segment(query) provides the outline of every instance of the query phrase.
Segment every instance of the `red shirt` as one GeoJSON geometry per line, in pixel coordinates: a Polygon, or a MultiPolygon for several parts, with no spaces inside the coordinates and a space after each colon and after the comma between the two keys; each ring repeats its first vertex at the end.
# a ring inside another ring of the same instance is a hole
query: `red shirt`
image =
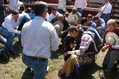
{"type": "MultiPolygon", "coordinates": [[[[115,45],[110,45],[109,49],[112,50],[119,50],[119,44],[115,45]]],[[[119,38],[119,28],[118,28],[113,32],[118,35],[119,38]]],[[[105,32],[106,35],[109,31],[110,33],[109,29],[106,29],[105,32]]]]}

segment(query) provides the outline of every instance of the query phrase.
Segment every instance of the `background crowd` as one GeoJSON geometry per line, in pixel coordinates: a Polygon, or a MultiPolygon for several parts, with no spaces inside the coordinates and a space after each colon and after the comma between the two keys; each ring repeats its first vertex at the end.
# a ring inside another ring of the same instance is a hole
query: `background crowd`
{"type": "Polygon", "coordinates": [[[48,13],[48,8],[47,3],[46,3],[41,0],[36,1],[34,4],[34,8],[28,7],[23,10],[25,11],[20,12],[20,7],[25,5],[23,4],[26,3],[30,3],[34,2],[31,0],[27,0],[24,2],[17,0],[10,0],[7,4],[5,0],[0,0],[0,41],[6,46],[9,53],[15,55],[18,53],[14,52],[13,44],[13,40],[15,35],[18,35],[19,42],[20,44],[23,48],[23,54],[22,59],[24,64],[33,69],[34,73],[34,79],[43,79],[45,78],[45,74],[47,69],[48,61],[47,59],[51,57],[51,51],[55,51],[58,49],[59,43],[59,38],[62,40],[60,41],[64,47],[64,60],[65,62],[59,73],[60,78],[71,79],[78,79],[83,75],[81,74],[86,74],[86,71],[91,69],[91,65],[95,62],[95,56],[100,50],[104,52],[107,49],[109,49],[102,64],[105,70],[104,71],[109,73],[112,69],[115,62],[116,61],[117,61],[119,57],[118,52],[119,47],[119,43],[116,39],[116,37],[112,37],[116,40],[114,41],[113,42],[112,38],[104,38],[107,36],[113,35],[109,32],[116,34],[117,38],[119,35],[119,30],[115,20],[114,19],[110,19],[111,9],[112,11],[112,6],[109,0],[104,0],[104,4],[96,15],[89,14],[84,17],[82,16],[85,8],[86,8],[89,3],[90,5],[90,0],[76,0],[71,12],[69,12],[66,8],[66,0],[59,0],[58,2],[58,6],[56,7],[52,7],[51,9],[51,13],[48,13]]]}

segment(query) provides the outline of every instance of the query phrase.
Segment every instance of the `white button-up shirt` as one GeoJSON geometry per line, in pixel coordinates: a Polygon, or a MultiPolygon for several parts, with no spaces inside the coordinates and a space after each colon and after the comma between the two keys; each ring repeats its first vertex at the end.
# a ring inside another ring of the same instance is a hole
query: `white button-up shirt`
{"type": "Polygon", "coordinates": [[[55,16],[52,12],[49,16],[48,21],[49,22],[56,17],[59,13],[60,12],[56,12],[56,14],[55,16]]]}
{"type": "Polygon", "coordinates": [[[23,3],[21,1],[17,0],[9,0],[9,8],[12,10],[19,10],[20,7],[23,3]]]}
{"type": "Polygon", "coordinates": [[[21,32],[17,30],[16,27],[18,26],[20,19],[25,18],[23,17],[30,18],[28,14],[24,13],[21,14],[20,13],[18,19],[15,23],[15,19],[14,21],[12,14],[8,15],[5,19],[5,20],[2,25],[2,26],[8,30],[10,32],[12,32],[18,34],[21,32]]]}
{"type": "Polygon", "coordinates": [[[75,5],[73,5],[77,8],[79,8],[84,9],[87,5],[87,0],[75,0],[75,5]]]}
{"type": "Polygon", "coordinates": [[[105,8],[103,12],[104,14],[108,14],[111,13],[112,8],[112,4],[111,6],[110,2],[109,2],[104,5],[105,7],[105,8]]]}
{"type": "Polygon", "coordinates": [[[11,14],[9,15],[5,18],[5,20],[2,25],[5,29],[6,28],[9,32],[11,32],[19,34],[20,33],[17,29],[16,31],[16,27],[18,26],[18,19],[16,23],[12,16],[12,14],[11,14]]]}
{"type": "Polygon", "coordinates": [[[59,38],[55,29],[53,25],[50,23],[44,20],[42,17],[36,16],[34,19],[24,24],[24,26],[23,26],[21,34],[22,34],[21,42],[23,47],[23,54],[27,55],[28,56],[38,57],[45,58],[49,58],[51,55],[51,50],[54,51],[56,51],[58,49],[59,43],[59,38]]]}
{"type": "Polygon", "coordinates": [[[66,11],[66,0],[59,0],[58,7],[58,9],[63,9],[61,10],[66,11]]]}

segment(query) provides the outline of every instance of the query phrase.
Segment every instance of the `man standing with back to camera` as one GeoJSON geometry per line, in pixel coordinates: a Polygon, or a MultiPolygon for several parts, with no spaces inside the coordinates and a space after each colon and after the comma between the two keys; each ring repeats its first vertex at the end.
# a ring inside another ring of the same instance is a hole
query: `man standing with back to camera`
{"type": "Polygon", "coordinates": [[[55,29],[53,25],[48,22],[44,20],[46,18],[47,10],[47,3],[46,3],[42,1],[37,1],[34,6],[34,8],[35,16],[36,16],[33,20],[26,23],[24,25],[22,29],[22,36],[21,41],[23,48],[23,53],[22,60],[24,64],[33,69],[34,73],[34,75],[33,79],[45,79],[45,76],[48,63],[48,58],[50,58],[51,54],[51,50],[54,51],[56,51],[58,49],[59,43],[59,39],[55,29]]]}

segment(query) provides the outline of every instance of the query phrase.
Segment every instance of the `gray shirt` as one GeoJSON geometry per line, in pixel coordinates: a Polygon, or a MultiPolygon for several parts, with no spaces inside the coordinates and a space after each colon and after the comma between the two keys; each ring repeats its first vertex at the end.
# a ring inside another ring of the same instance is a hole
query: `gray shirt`
{"type": "Polygon", "coordinates": [[[106,29],[105,22],[102,18],[99,18],[99,22],[97,23],[96,24],[98,29],[100,26],[100,29],[105,30],[106,29]]]}

